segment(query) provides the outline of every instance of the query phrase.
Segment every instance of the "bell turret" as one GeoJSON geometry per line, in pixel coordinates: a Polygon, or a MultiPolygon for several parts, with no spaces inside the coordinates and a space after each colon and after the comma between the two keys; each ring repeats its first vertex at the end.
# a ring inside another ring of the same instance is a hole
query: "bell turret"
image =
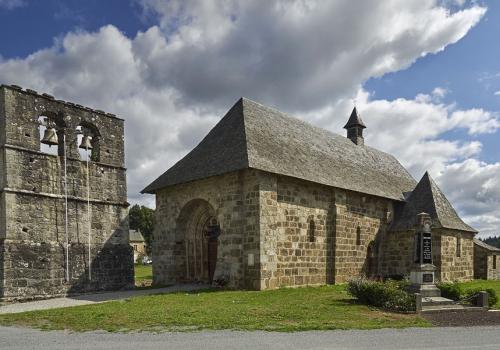
{"type": "Polygon", "coordinates": [[[344,127],[347,131],[347,136],[351,141],[357,145],[364,145],[363,129],[367,128],[366,127],[357,111],[356,107],[354,107],[352,112],[348,121],[344,127]]]}

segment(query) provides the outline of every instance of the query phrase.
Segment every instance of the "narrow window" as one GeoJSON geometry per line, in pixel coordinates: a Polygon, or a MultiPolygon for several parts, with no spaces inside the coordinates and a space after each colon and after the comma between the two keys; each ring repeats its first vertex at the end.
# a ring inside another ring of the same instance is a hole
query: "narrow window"
{"type": "Polygon", "coordinates": [[[361,230],[360,226],[357,226],[356,235],[356,243],[358,246],[361,245],[361,230]]]}
{"type": "Polygon", "coordinates": [[[462,239],[460,235],[457,236],[456,251],[456,257],[461,257],[462,243],[462,239]]]}
{"type": "Polygon", "coordinates": [[[497,269],[497,255],[493,255],[493,269],[497,269]]]}
{"type": "Polygon", "coordinates": [[[308,239],[310,243],[315,242],[315,224],[313,219],[312,218],[309,222],[308,239]]]}

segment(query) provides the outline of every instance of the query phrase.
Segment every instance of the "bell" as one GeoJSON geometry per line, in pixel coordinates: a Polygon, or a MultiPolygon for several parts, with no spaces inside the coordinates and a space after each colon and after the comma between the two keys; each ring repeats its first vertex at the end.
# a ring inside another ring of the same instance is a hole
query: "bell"
{"type": "Polygon", "coordinates": [[[42,140],[41,139],[41,143],[46,144],[50,146],[54,145],[58,145],[58,137],[56,132],[54,128],[50,127],[48,128],[46,128],[44,132],[44,136],[42,140]]]}
{"type": "Polygon", "coordinates": [[[91,138],[87,135],[84,135],[81,142],[79,146],[79,148],[86,149],[92,149],[92,145],[90,139],[91,138]]]}

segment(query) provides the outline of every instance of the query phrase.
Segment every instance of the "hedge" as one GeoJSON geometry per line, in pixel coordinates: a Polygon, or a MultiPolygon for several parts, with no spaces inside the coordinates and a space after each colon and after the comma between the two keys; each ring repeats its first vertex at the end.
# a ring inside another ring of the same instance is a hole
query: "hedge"
{"type": "Polygon", "coordinates": [[[455,283],[441,283],[437,285],[440,290],[443,297],[464,303],[476,304],[479,292],[484,291],[488,292],[489,296],[488,304],[491,308],[498,302],[498,298],[497,294],[495,290],[491,288],[486,288],[486,289],[479,287],[480,288],[466,289],[464,290],[459,283],[453,282],[455,283]]]}

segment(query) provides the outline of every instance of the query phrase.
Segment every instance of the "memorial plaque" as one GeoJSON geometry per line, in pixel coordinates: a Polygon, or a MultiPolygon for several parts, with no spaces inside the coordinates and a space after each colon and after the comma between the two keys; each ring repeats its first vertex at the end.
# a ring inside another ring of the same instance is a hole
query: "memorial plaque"
{"type": "Polygon", "coordinates": [[[422,263],[427,264],[432,264],[432,247],[431,234],[429,233],[424,233],[422,236],[422,263]]]}
{"type": "Polygon", "coordinates": [[[433,283],[433,274],[429,273],[424,273],[422,276],[422,281],[425,283],[433,283]]]}

